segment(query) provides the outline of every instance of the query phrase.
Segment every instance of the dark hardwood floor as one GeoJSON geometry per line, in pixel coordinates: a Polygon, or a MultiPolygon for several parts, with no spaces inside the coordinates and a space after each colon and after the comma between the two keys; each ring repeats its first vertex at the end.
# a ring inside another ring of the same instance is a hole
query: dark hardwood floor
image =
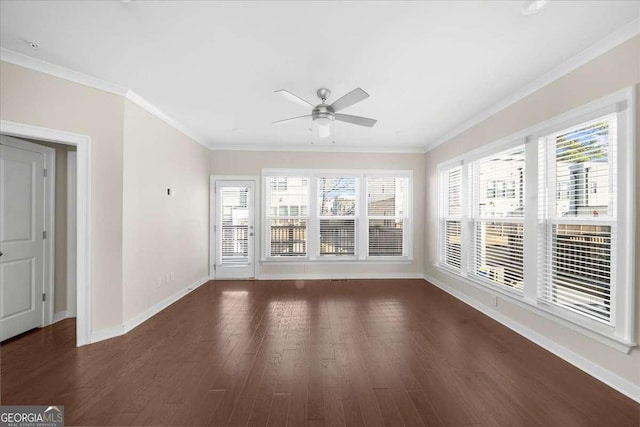
{"type": "Polygon", "coordinates": [[[354,281],[321,281],[209,282],[126,335],[75,349],[75,320],[67,320],[8,341],[1,345],[1,404],[64,404],[67,425],[228,425],[313,426],[368,425],[485,426],[640,426],[640,405],[422,280],[358,280],[354,281]]]}

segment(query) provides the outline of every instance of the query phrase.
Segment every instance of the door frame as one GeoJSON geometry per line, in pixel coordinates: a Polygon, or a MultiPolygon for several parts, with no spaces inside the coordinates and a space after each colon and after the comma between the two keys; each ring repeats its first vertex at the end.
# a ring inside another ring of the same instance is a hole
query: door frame
{"type": "Polygon", "coordinates": [[[216,204],[215,185],[217,180],[234,181],[253,181],[254,185],[254,195],[253,199],[254,207],[254,236],[257,236],[254,240],[254,278],[257,278],[259,273],[259,249],[260,245],[256,240],[261,236],[260,231],[260,216],[261,211],[260,206],[260,176],[232,175],[210,175],[210,187],[209,191],[210,199],[210,220],[209,229],[210,233],[209,246],[209,274],[210,280],[216,280],[214,266],[216,263],[216,236],[214,230],[216,223],[216,204]]]}
{"type": "Polygon", "coordinates": [[[77,229],[76,220],[76,204],[77,174],[77,153],[74,151],[67,151],[67,219],[66,217],[67,230],[67,301],[66,305],[67,317],[76,317],[76,290],[77,286],[76,281],[76,261],[77,256],[76,245],[76,233],[77,229]]]}
{"type": "Polygon", "coordinates": [[[47,128],[3,120],[0,120],[0,133],[9,136],[39,140],[75,146],[77,151],[76,214],[76,249],[77,253],[76,266],[76,346],[90,344],[91,328],[92,300],[91,275],[91,140],[89,136],[47,128]]]}
{"type": "Polygon", "coordinates": [[[43,154],[44,158],[44,166],[46,173],[44,180],[44,201],[43,205],[44,221],[44,228],[47,236],[43,240],[43,247],[44,251],[43,262],[43,285],[41,291],[47,296],[43,305],[41,323],[41,327],[47,326],[53,324],[54,316],[55,292],[55,205],[56,198],[55,191],[56,161],[55,163],[56,153],[54,148],[23,140],[11,135],[4,134],[4,136],[9,136],[17,139],[13,141],[8,141],[3,145],[19,149],[43,154]]]}

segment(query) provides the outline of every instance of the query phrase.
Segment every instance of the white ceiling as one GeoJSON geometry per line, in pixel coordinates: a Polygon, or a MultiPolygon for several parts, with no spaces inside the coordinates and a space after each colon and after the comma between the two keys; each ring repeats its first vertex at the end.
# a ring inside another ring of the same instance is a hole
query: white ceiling
{"type": "Polygon", "coordinates": [[[340,123],[336,124],[336,147],[357,149],[406,150],[422,148],[504,99],[639,16],[640,1],[553,1],[536,16],[521,15],[522,2],[439,1],[421,2],[201,2],[135,1],[125,2],[113,1],[0,1],[0,46],[130,88],[198,137],[205,145],[232,147],[298,148],[310,146],[310,122],[273,126],[272,121],[308,113],[303,108],[274,94],[274,90],[285,88],[314,103],[316,89],[327,86],[332,92],[332,101],[356,87],[363,87],[372,97],[341,112],[379,119],[372,129],[340,123]],[[33,50],[23,40],[37,41],[41,47],[33,50]]]}

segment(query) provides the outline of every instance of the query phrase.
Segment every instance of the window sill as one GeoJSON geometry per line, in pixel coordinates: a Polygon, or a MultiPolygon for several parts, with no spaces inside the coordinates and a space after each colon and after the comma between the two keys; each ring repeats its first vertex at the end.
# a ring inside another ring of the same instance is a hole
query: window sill
{"type": "Polygon", "coordinates": [[[306,257],[301,257],[294,259],[285,259],[263,258],[259,259],[261,263],[274,265],[309,264],[369,264],[373,263],[390,264],[409,264],[413,263],[413,258],[405,257],[369,257],[364,259],[360,259],[351,257],[342,259],[337,257],[324,257],[313,259],[306,257]]]}
{"type": "MultiPolygon", "coordinates": [[[[500,289],[495,286],[487,285],[469,277],[463,276],[459,273],[443,265],[437,263],[433,265],[447,275],[466,284],[495,296],[500,297],[513,304],[526,309],[546,319],[553,321],[558,324],[593,339],[618,351],[628,354],[631,349],[638,344],[635,342],[629,342],[614,335],[614,328],[596,321],[592,324],[588,325],[584,324],[591,319],[580,319],[578,315],[572,316],[572,313],[566,313],[561,309],[539,301],[533,302],[529,302],[522,296],[513,291],[500,289]]],[[[495,310],[494,307],[488,306],[489,309],[495,310]]],[[[425,280],[430,280],[426,276],[425,280]]]]}

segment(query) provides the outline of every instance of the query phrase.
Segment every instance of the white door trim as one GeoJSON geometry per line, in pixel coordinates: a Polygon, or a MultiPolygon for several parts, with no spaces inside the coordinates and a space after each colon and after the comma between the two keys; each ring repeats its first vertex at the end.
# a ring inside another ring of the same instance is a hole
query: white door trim
{"type": "Polygon", "coordinates": [[[77,229],[76,220],[76,197],[77,181],[76,177],[77,165],[77,152],[68,150],[67,155],[67,250],[67,294],[66,317],[76,317],[76,259],[77,255],[76,248],[76,233],[77,229]]]}
{"type": "MultiPolygon", "coordinates": [[[[44,158],[44,166],[47,173],[44,179],[44,218],[46,237],[43,241],[44,247],[43,271],[44,281],[42,291],[46,296],[43,306],[41,326],[46,326],[52,324],[54,319],[55,285],[54,287],[55,275],[55,178],[56,174],[55,167],[55,149],[53,148],[19,139],[14,139],[10,140],[5,140],[2,144],[20,149],[43,154],[44,158]]],[[[13,136],[11,135],[5,134],[5,136],[13,136]]]]}
{"type": "Polygon", "coordinates": [[[47,141],[76,146],[77,150],[77,185],[76,189],[77,201],[76,213],[77,223],[77,257],[76,272],[77,294],[77,324],[76,328],[77,336],[76,342],[78,347],[90,343],[92,302],[91,283],[91,140],[89,136],[24,124],[8,121],[0,120],[0,133],[11,136],[47,141]]]}
{"type": "MultiPolygon", "coordinates": [[[[260,202],[260,176],[220,175],[210,175],[210,244],[209,276],[210,280],[215,280],[215,272],[213,267],[216,262],[216,245],[214,227],[216,224],[216,209],[215,184],[217,180],[242,181],[254,181],[254,232],[257,240],[261,237],[260,228],[261,213],[260,202]]],[[[259,273],[259,251],[260,243],[254,241],[254,277],[257,278],[259,273]]]]}

